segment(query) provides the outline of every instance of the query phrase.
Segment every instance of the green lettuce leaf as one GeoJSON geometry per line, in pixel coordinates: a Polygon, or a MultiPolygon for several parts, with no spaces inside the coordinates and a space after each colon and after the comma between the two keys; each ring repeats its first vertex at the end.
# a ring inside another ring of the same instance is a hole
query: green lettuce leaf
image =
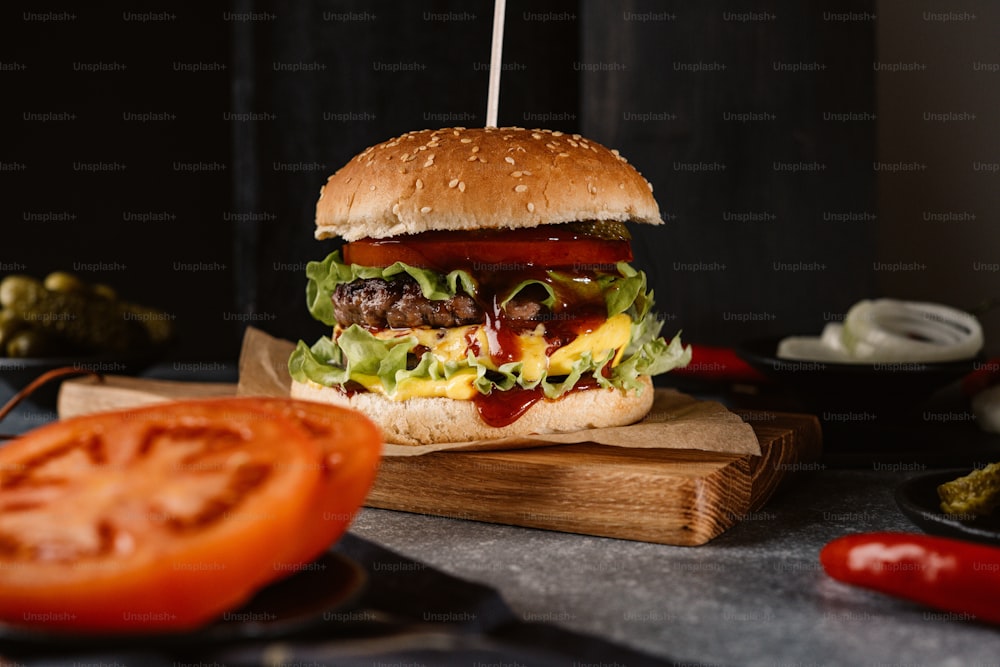
{"type": "MultiPolygon", "coordinates": [[[[626,312],[632,320],[631,340],[620,362],[606,378],[601,371],[611,356],[595,359],[588,353],[576,361],[567,375],[526,380],[521,375],[521,362],[512,362],[493,368],[483,363],[470,352],[463,361],[444,362],[425,351],[414,366],[411,360],[418,341],[412,335],[383,341],[356,324],[342,331],[336,341],[324,336],[310,347],[300,340],[289,360],[289,370],[294,379],[301,382],[310,381],[329,386],[340,385],[360,376],[377,376],[391,397],[400,382],[409,378],[447,380],[460,373],[475,373],[474,387],[484,394],[517,386],[528,389],[540,387],[547,398],[558,398],[584,377],[594,377],[600,386],[634,390],[644,388],[638,377],[661,374],[690,363],[691,349],[682,345],[679,333],[668,342],[659,336],[664,322],[652,313],[653,295],[647,288],[646,275],[625,263],[618,263],[616,274],[610,272],[587,278],[550,270],[544,280],[530,279],[514,286],[502,301],[501,306],[530,285],[540,285],[549,295],[543,302],[550,307],[558,301],[557,292],[565,290],[587,291],[604,295],[609,317],[626,312]]],[[[479,285],[467,271],[455,270],[446,275],[398,262],[386,268],[345,265],[336,251],[320,262],[310,262],[307,266],[307,300],[310,311],[316,319],[331,326],[335,324],[331,297],[338,284],[366,278],[389,278],[405,273],[418,283],[425,297],[432,300],[452,298],[459,291],[474,295],[479,285]]]]}
{"type": "Polygon", "coordinates": [[[322,262],[309,262],[306,267],[307,285],[307,305],[312,316],[319,321],[331,326],[336,324],[331,297],[337,285],[360,279],[382,278],[387,280],[404,273],[413,278],[420,287],[424,297],[431,300],[442,300],[452,298],[459,290],[472,295],[478,287],[472,275],[463,270],[453,270],[445,276],[432,270],[414,267],[399,261],[385,268],[343,264],[339,250],[330,254],[322,262]]]}

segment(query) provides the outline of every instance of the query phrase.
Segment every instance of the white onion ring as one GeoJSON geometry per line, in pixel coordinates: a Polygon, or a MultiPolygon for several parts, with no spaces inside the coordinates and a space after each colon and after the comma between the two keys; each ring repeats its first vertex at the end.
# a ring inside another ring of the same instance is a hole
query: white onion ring
{"type": "Polygon", "coordinates": [[[857,360],[869,363],[890,362],[940,362],[972,358],[982,349],[983,341],[982,327],[975,317],[965,312],[939,304],[882,299],[861,301],[850,309],[844,321],[843,341],[851,356],[857,360]]]}
{"type": "Polygon", "coordinates": [[[860,301],[848,311],[843,324],[833,322],[826,325],[820,337],[792,336],[780,341],[777,352],[779,358],[837,363],[867,363],[903,362],[914,363],[951,361],[973,358],[983,347],[983,333],[979,321],[970,314],[941,304],[884,299],[860,301]]]}
{"type": "Polygon", "coordinates": [[[835,363],[850,363],[849,353],[841,341],[843,325],[839,323],[828,323],[824,329],[820,337],[796,336],[784,338],[779,343],[777,354],[778,358],[808,361],[815,361],[835,363]]]}

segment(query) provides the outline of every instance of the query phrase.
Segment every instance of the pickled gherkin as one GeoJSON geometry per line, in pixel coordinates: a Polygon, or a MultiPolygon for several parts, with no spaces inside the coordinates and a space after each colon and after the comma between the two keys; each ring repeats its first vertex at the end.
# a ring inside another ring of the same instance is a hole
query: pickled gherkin
{"type": "Polygon", "coordinates": [[[938,493],[942,511],[949,515],[984,516],[991,514],[1000,504],[1000,462],[975,470],[970,474],[938,486],[938,493]]]}
{"type": "Polygon", "coordinates": [[[154,345],[161,345],[170,341],[174,333],[173,319],[166,313],[156,309],[125,302],[119,302],[125,318],[131,319],[142,325],[150,342],[154,345]]]}
{"type": "MultiPolygon", "coordinates": [[[[0,304],[5,318],[18,323],[20,329],[29,329],[51,343],[45,347],[47,354],[58,355],[140,352],[169,341],[173,334],[173,322],[165,313],[115,299],[96,292],[70,274],[60,274],[57,282],[51,273],[45,283],[30,276],[8,275],[0,283],[0,304]],[[47,288],[46,283],[55,289],[47,288]]],[[[21,356],[29,349],[41,349],[42,346],[28,346],[23,343],[15,348],[21,356]]]]}
{"type": "Polygon", "coordinates": [[[631,235],[624,223],[618,221],[608,220],[596,221],[580,221],[565,223],[565,226],[571,231],[579,234],[583,234],[604,240],[611,241],[626,241],[631,239],[631,235]]]}

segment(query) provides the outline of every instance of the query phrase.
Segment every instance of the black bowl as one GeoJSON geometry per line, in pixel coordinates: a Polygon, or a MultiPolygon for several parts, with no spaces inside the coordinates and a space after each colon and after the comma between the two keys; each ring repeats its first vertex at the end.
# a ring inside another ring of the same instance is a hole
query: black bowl
{"type": "Polygon", "coordinates": [[[978,517],[962,520],[948,515],[941,511],[937,488],[941,484],[969,474],[971,469],[942,469],[916,475],[897,485],[894,495],[897,506],[913,523],[929,534],[962,539],[1000,546],[1000,512],[987,517],[978,517]]]}
{"type": "Polygon", "coordinates": [[[909,407],[957,381],[975,370],[984,358],[978,357],[958,361],[909,363],[904,362],[884,363],[839,363],[784,359],[777,356],[778,344],[783,337],[771,337],[744,342],[737,352],[747,363],[794,395],[808,407],[828,411],[850,409],[855,410],[874,409],[878,410],[909,407]]]}

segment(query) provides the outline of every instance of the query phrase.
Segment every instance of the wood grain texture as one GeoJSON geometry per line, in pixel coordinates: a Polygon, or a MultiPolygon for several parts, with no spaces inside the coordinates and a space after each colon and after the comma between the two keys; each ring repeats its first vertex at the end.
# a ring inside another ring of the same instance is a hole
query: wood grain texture
{"type": "Polygon", "coordinates": [[[631,449],[585,444],[497,452],[440,453],[417,457],[385,459],[367,502],[367,506],[544,529],[666,544],[693,546],[705,544],[766,503],[782,482],[792,474],[815,467],[822,449],[819,422],[811,415],[757,413],[751,421],[763,449],[760,457],[727,455],[693,450],[631,449]]]}
{"type": "Polygon", "coordinates": [[[80,378],[64,381],[60,387],[57,402],[57,413],[61,419],[95,412],[134,407],[171,400],[235,396],[237,385],[230,383],[215,383],[155,380],[123,376],[105,375],[100,380],[90,377],[80,378]]]}

